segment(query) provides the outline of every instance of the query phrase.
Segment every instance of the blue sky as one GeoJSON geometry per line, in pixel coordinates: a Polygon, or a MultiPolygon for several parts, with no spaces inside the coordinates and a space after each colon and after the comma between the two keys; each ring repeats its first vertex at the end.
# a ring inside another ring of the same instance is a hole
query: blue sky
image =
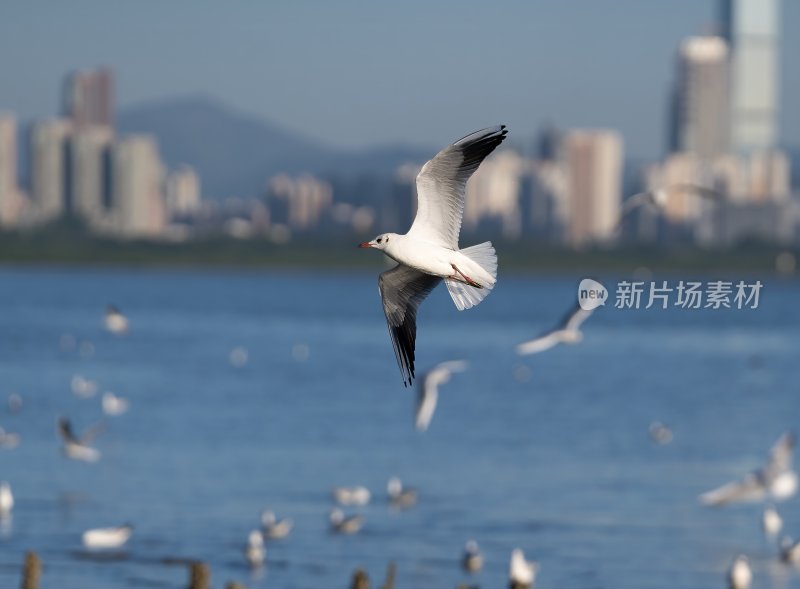
{"type": "MultiPolygon", "coordinates": [[[[682,37],[713,30],[717,0],[537,0],[496,2],[464,0],[387,2],[342,0],[325,2],[229,1],[108,2],[101,0],[73,0],[69,2],[5,1],[0,20],[0,109],[15,111],[23,121],[56,113],[63,77],[67,71],[106,63],[116,70],[119,107],[177,94],[203,93],[333,146],[355,147],[391,141],[436,146],[483,126],[505,121],[517,142],[528,141],[544,121],[564,126],[614,127],[622,131],[628,154],[649,157],[661,155],[665,140],[668,91],[674,76],[675,51],[682,37]]],[[[800,35],[793,34],[800,23],[800,2],[783,0],[782,103],[781,138],[787,144],[800,145],[800,83],[800,68],[791,56],[800,56],[800,35]]]]}

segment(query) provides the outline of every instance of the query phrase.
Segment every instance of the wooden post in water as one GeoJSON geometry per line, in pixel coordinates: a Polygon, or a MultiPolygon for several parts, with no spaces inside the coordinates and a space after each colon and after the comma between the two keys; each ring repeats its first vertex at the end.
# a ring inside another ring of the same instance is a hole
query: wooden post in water
{"type": "Polygon", "coordinates": [[[209,566],[202,562],[195,562],[191,564],[190,571],[190,578],[189,589],[210,589],[210,580],[211,574],[209,566]]]}
{"type": "Polygon", "coordinates": [[[359,568],[354,573],[351,585],[351,589],[369,589],[369,580],[367,575],[365,571],[359,568]]]}
{"type": "Polygon", "coordinates": [[[246,588],[242,583],[232,581],[226,584],[225,589],[246,589],[246,588]]]}
{"type": "Polygon", "coordinates": [[[21,589],[39,589],[39,580],[41,569],[41,562],[37,554],[32,551],[28,551],[25,556],[22,576],[21,589]]]}

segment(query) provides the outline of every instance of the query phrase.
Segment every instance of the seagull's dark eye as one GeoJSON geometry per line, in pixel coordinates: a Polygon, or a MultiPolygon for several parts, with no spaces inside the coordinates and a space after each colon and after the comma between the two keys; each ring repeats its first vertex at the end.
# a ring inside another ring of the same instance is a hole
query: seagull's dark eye
{"type": "Polygon", "coordinates": [[[382,242],[382,238],[377,238],[376,242],[377,240],[377,243],[381,244],[380,243],[382,242]]]}
{"type": "Polygon", "coordinates": [[[389,238],[389,237],[386,237],[386,241],[388,244],[389,238]]]}

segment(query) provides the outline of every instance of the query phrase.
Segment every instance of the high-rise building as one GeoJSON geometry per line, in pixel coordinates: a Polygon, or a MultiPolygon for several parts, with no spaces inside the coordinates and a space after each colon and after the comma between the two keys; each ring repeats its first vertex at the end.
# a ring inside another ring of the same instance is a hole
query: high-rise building
{"type": "Polygon", "coordinates": [[[71,212],[91,225],[101,220],[110,201],[111,179],[110,159],[113,136],[110,127],[94,125],[77,128],[67,142],[69,171],[66,178],[71,212]]]}
{"type": "Polygon", "coordinates": [[[492,227],[496,226],[507,238],[517,238],[521,235],[523,220],[520,211],[520,200],[522,177],[527,171],[527,162],[515,151],[506,148],[488,157],[473,175],[466,186],[463,219],[464,229],[475,230],[488,225],[492,227]]]}
{"type": "Polygon", "coordinates": [[[727,43],[721,37],[705,36],[685,39],[679,49],[676,86],[674,95],[671,151],[676,152],[688,152],[703,158],[711,159],[729,150],[729,68],[727,43]]]}
{"type": "Polygon", "coordinates": [[[165,226],[165,210],[162,189],[162,167],[155,138],[145,135],[133,135],[116,142],[112,149],[112,214],[118,235],[129,237],[154,237],[161,234],[165,226]]]}
{"type": "Polygon", "coordinates": [[[623,146],[621,137],[617,132],[610,130],[573,130],[566,134],[563,144],[563,154],[566,167],[568,203],[567,237],[572,246],[580,246],[613,238],[620,211],[623,146]]]}
{"type": "Polygon", "coordinates": [[[110,69],[101,68],[95,70],[74,72],[66,79],[64,94],[64,113],[73,123],[76,128],[80,128],[91,125],[99,125],[114,128],[114,101],[113,74],[110,69]]]}
{"type": "Polygon", "coordinates": [[[778,57],[780,22],[779,18],[780,0],[721,0],[721,22],[722,34],[729,44],[731,53],[731,85],[730,134],[732,147],[735,152],[746,152],[773,148],[777,143],[779,82],[778,57]]]}
{"type": "Polygon", "coordinates": [[[72,128],[70,121],[60,119],[39,122],[34,125],[31,133],[30,150],[30,184],[36,217],[39,222],[47,222],[63,215],[66,210],[66,144],[72,128]]]}
{"type": "Polygon", "coordinates": [[[17,126],[15,116],[6,114],[0,114],[0,226],[9,226],[15,224],[18,212],[20,196],[17,180],[17,126]]]}
{"type": "Polygon", "coordinates": [[[333,202],[331,186],[326,182],[305,174],[295,178],[280,174],[271,178],[268,183],[268,201],[270,216],[273,222],[284,224],[294,230],[307,230],[317,227],[324,213],[331,207],[333,202]]]}
{"type": "Polygon", "coordinates": [[[170,217],[185,217],[197,213],[200,208],[200,179],[194,169],[189,166],[183,166],[178,169],[169,173],[166,183],[166,206],[170,217]]]}

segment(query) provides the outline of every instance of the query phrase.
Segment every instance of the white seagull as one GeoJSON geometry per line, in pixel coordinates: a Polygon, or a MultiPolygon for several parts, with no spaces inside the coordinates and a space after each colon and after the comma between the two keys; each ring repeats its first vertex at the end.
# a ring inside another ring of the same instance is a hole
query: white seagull
{"type": "Polygon", "coordinates": [[[0,519],[6,518],[10,515],[14,505],[14,499],[10,484],[3,480],[0,484],[0,519]]]}
{"type": "Polygon", "coordinates": [[[403,486],[402,481],[397,477],[393,477],[389,479],[387,486],[387,491],[390,503],[393,507],[402,508],[412,507],[417,501],[417,493],[415,489],[403,486]]]}
{"type": "Polygon", "coordinates": [[[798,477],[792,466],[792,456],[795,443],[795,437],[793,433],[787,432],[780,437],[771,450],[769,460],[765,466],[750,473],[741,480],[728,483],[698,496],[700,502],[708,506],[719,506],[731,503],[761,501],[767,499],[778,501],[790,498],[797,492],[798,484],[798,477]]]}
{"type": "Polygon", "coordinates": [[[616,229],[619,230],[625,217],[634,210],[638,208],[643,207],[660,212],[664,210],[667,205],[669,199],[669,195],[673,192],[686,192],[696,194],[710,201],[719,202],[723,200],[723,195],[716,190],[690,183],[678,183],[670,186],[648,190],[635,194],[630,197],[623,203],[616,229]]]}
{"type": "Polygon", "coordinates": [[[362,506],[368,504],[371,498],[371,493],[365,486],[354,486],[352,487],[335,487],[332,491],[332,496],[335,502],[343,506],[362,506]]]}
{"type": "Polygon", "coordinates": [[[71,459],[88,462],[96,462],[100,457],[100,451],[88,445],[91,441],[105,426],[102,422],[95,425],[90,428],[80,437],[76,435],[73,431],[71,423],[66,417],[61,417],[58,422],[58,430],[63,442],[63,451],[65,456],[71,459]]]}
{"type": "Polygon", "coordinates": [[[544,333],[532,340],[519,344],[516,348],[518,355],[528,355],[542,352],[551,348],[560,343],[569,344],[573,344],[581,342],[583,337],[580,327],[585,320],[592,314],[593,310],[585,310],[578,304],[563,318],[558,327],[544,333]]]}
{"type": "Polygon", "coordinates": [[[769,505],[764,508],[762,515],[762,530],[766,539],[775,539],[780,532],[783,526],[783,521],[781,517],[774,506],[769,505]]]}
{"type": "Polygon", "coordinates": [[[509,566],[509,577],[511,588],[527,588],[532,587],[539,567],[537,563],[533,561],[529,562],[525,560],[524,554],[521,549],[517,548],[512,551],[509,566]]]}
{"type": "Polygon", "coordinates": [[[255,569],[263,566],[266,555],[266,550],[264,545],[263,536],[259,530],[252,530],[248,536],[248,540],[244,549],[244,555],[250,566],[250,567],[255,569]]]}
{"type": "Polygon", "coordinates": [[[106,308],[104,318],[104,323],[107,330],[112,333],[118,335],[123,335],[128,332],[129,324],[127,317],[113,304],[109,304],[106,308]]]}
{"type": "Polygon", "coordinates": [[[133,532],[133,526],[129,524],[115,527],[90,529],[86,531],[82,534],[82,541],[85,547],[91,549],[109,549],[118,548],[126,544],[133,532]]]}
{"type": "Polygon", "coordinates": [[[727,578],[730,589],[748,589],[752,581],[752,572],[747,557],[743,555],[738,555],[729,569],[727,578]]]}
{"type": "Polygon", "coordinates": [[[264,535],[268,538],[273,539],[281,539],[287,537],[293,528],[293,519],[287,518],[277,519],[273,511],[269,510],[264,510],[261,515],[261,521],[264,535]]]}
{"type": "Polygon", "coordinates": [[[393,346],[404,384],[409,386],[415,377],[416,314],[419,306],[428,295],[443,279],[458,310],[472,308],[486,297],[496,283],[497,259],[491,241],[460,250],[458,243],[464,205],[466,183],[482,162],[504,139],[507,133],[506,127],[502,125],[481,130],[466,136],[441,151],[423,166],[416,179],[418,205],[415,220],[406,234],[384,233],[368,242],[361,243],[359,247],[379,249],[399,264],[379,276],[379,290],[393,346]]]}
{"type": "Polygon", "coordinates": [[[484,564],[484,560],[477,543],[475,540],[470,540],[466,543],[462,560],[462,568],[469,573],[475,573],[481,570],[484,564]]]}
{"type": "Polygon", "coordinates": [[[426,431],[434,414],[438,400],[438,386],[449,381],[452,373],[464,371],[467,365],[465,361],[447,361],[439,364],[423,375],[422,380],[418,382],[417,400],[415,414],[415,426],[418,431],[426,431]]]}
{"type": "Polygon", "coordinates": [[[331,526],[331,528],[334,532],[347,535],[358,533],[363,526],[365,520],[364,516],[359,514],[346,517],[340,509],[335,509],[330,512],[329,519],[331,526]]]}
{"type": "Polygon", "coordinates": [[[122,397],[115,395],[113,392],[107,391],[102,395],[102,409],[105,414],[111,416],[118,416],[123,414],[129,410],[129,401],[122,397]]]}

